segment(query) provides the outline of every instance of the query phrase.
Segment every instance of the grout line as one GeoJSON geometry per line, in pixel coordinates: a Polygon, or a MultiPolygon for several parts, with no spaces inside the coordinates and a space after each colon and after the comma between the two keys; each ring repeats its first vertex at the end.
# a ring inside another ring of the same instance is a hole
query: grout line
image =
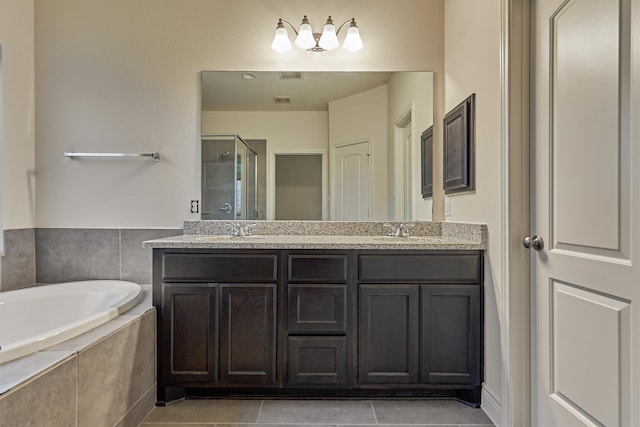
{"type": "Polygon", "coordinates": [[[375,408],[373,404],[373,401],[369,401],[373,414],[376,426],[378,424],[379,424],[375,410],[375,408]]]}
{"type": "Polygon", "coordinates": [[[119,233],[118,239],[119,247],[119,279],[122,280],[122,229],[120,228],[118,229],[119,233]]]}
{"type": "Polygon", "coordinates": [[[259,421],[262,409],[264,404],[264,400],[261,400],[261,404],[258,412],[256,420],[256,424],[260,422],[259,421]]]}

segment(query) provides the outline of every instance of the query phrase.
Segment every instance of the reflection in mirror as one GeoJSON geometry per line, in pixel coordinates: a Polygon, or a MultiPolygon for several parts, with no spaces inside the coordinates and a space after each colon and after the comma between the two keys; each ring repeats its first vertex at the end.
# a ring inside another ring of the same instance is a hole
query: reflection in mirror
{"type": "Polygon", "coordinates": [[[252,220],[260,218],[257,208],[257,155],[240,136],[231,134],[214,134],[210,135],[202,135],[201,144],[201,179],[202,219],[219,220],[252,220]]]}
{"type": "MultiPolygon", "coordinates": [[[[220,134],[240,135],[248,141],[266,141],[262,152],[253,148],[258,153],[255,171],[257,178],[255,209],[246,209],[257,213],[256,219],[292,219],[288,212],[285,218],[276,194],[295,194],[294,204],[305,205],[322,199],[321,220],[431,220],[431,199],[422,199],[420,182],[420,134],[433,124],[433,74],[429,72],[232,72],[204,71],[202,76],[202,113],[201,118],[204,156],[205,135],[220,134]],[[305,168],[291,168],[290,173],[300,173],[300,179],[290,178],[291,191],[276,191],[277,166],[285,163],[275,160],[284,155],[298,156],[317,155],[322,159],[320,178],[304,180],[305,168]]],[[[218,173],[206,170],[203,157],[201,173],[203,220],[220,207],[208,202],[209,192],[205,191],[206,177],[218,173]]],[[[242,210],[242,201],[238,210],[232,205],[235,216],[242,210]]]]}

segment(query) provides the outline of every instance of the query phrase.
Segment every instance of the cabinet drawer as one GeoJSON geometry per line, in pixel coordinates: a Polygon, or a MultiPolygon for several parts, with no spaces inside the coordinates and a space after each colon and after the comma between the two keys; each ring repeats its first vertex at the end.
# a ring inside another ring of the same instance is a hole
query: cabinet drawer
{"type": "Polygon", "coordinates": [[[462,254],[407,254],[387,255],[380,254],[360,255],[358,261],[358,276],[360,282],[378,283],[401,282],[414,282],[423,283],[436,282],[459,283],[472,283],[479,282],[481,264],[480,263],[480,254],[476,252],[462,254]]]}
{"type": "Polygon", "coordinates": [[[277,254],[271,254],[210,254],[180,253],[166,253],[163,257],[163,269],[162,274],[164,282],[175,281],[197,281],[220,282],[245,282],[266,281],[273,282],[277,280],[277,254]]]}
{"type": "Polygon", "coordinates": [[[296,386],[313,385],[322,385],[343,386],[347,385],[347,366],[346,337],[288,337],[288,384],[296,386]]]}
{"type": "Polygon", "coordinates": [[[324,285],[288,284],[288,329],[290,333],[346,333],[346,285],[324,285]]]}
{"type": "Polygon", "coordinates": [[[288,259],[288,278],[289,282],[304,282],[327,283],[346,283],[347,279],[347,255],[319,255],[290,255],[288,259]]]}

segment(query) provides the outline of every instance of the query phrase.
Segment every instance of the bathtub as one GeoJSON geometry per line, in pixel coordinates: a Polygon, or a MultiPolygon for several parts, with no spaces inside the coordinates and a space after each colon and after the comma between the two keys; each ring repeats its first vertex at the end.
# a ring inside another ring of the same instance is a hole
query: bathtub
{"type": "Polygon", "coordinates": [[[131,282],[115,280],[91,280],[33,287],[24,289],[0,293],[0,364],[44,349],[76,336],[96,327],[125,312],[137,304],[142,295],[140,286],[131,282]]]}

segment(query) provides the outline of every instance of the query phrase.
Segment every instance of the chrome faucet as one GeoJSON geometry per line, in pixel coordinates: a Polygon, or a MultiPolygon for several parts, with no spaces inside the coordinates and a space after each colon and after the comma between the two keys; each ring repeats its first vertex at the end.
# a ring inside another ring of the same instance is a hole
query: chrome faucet
{"type": "Polygon", "coordinates": [[[397,225],[391,224],[383,224],[383,227],[387,228],[386,235],[390,237],[410,237],[409,228],[413,226],[413,224],[406,224],[402,223],[397,225]]]}
{"type": "Polygon", "coordinates": [[[231,227],[230,231],[230,235],[235,237],[248,236],[252,235],[251,229],[257,224],[253,223],[231,222],[233,223],[228,223],[231,227]]]}

